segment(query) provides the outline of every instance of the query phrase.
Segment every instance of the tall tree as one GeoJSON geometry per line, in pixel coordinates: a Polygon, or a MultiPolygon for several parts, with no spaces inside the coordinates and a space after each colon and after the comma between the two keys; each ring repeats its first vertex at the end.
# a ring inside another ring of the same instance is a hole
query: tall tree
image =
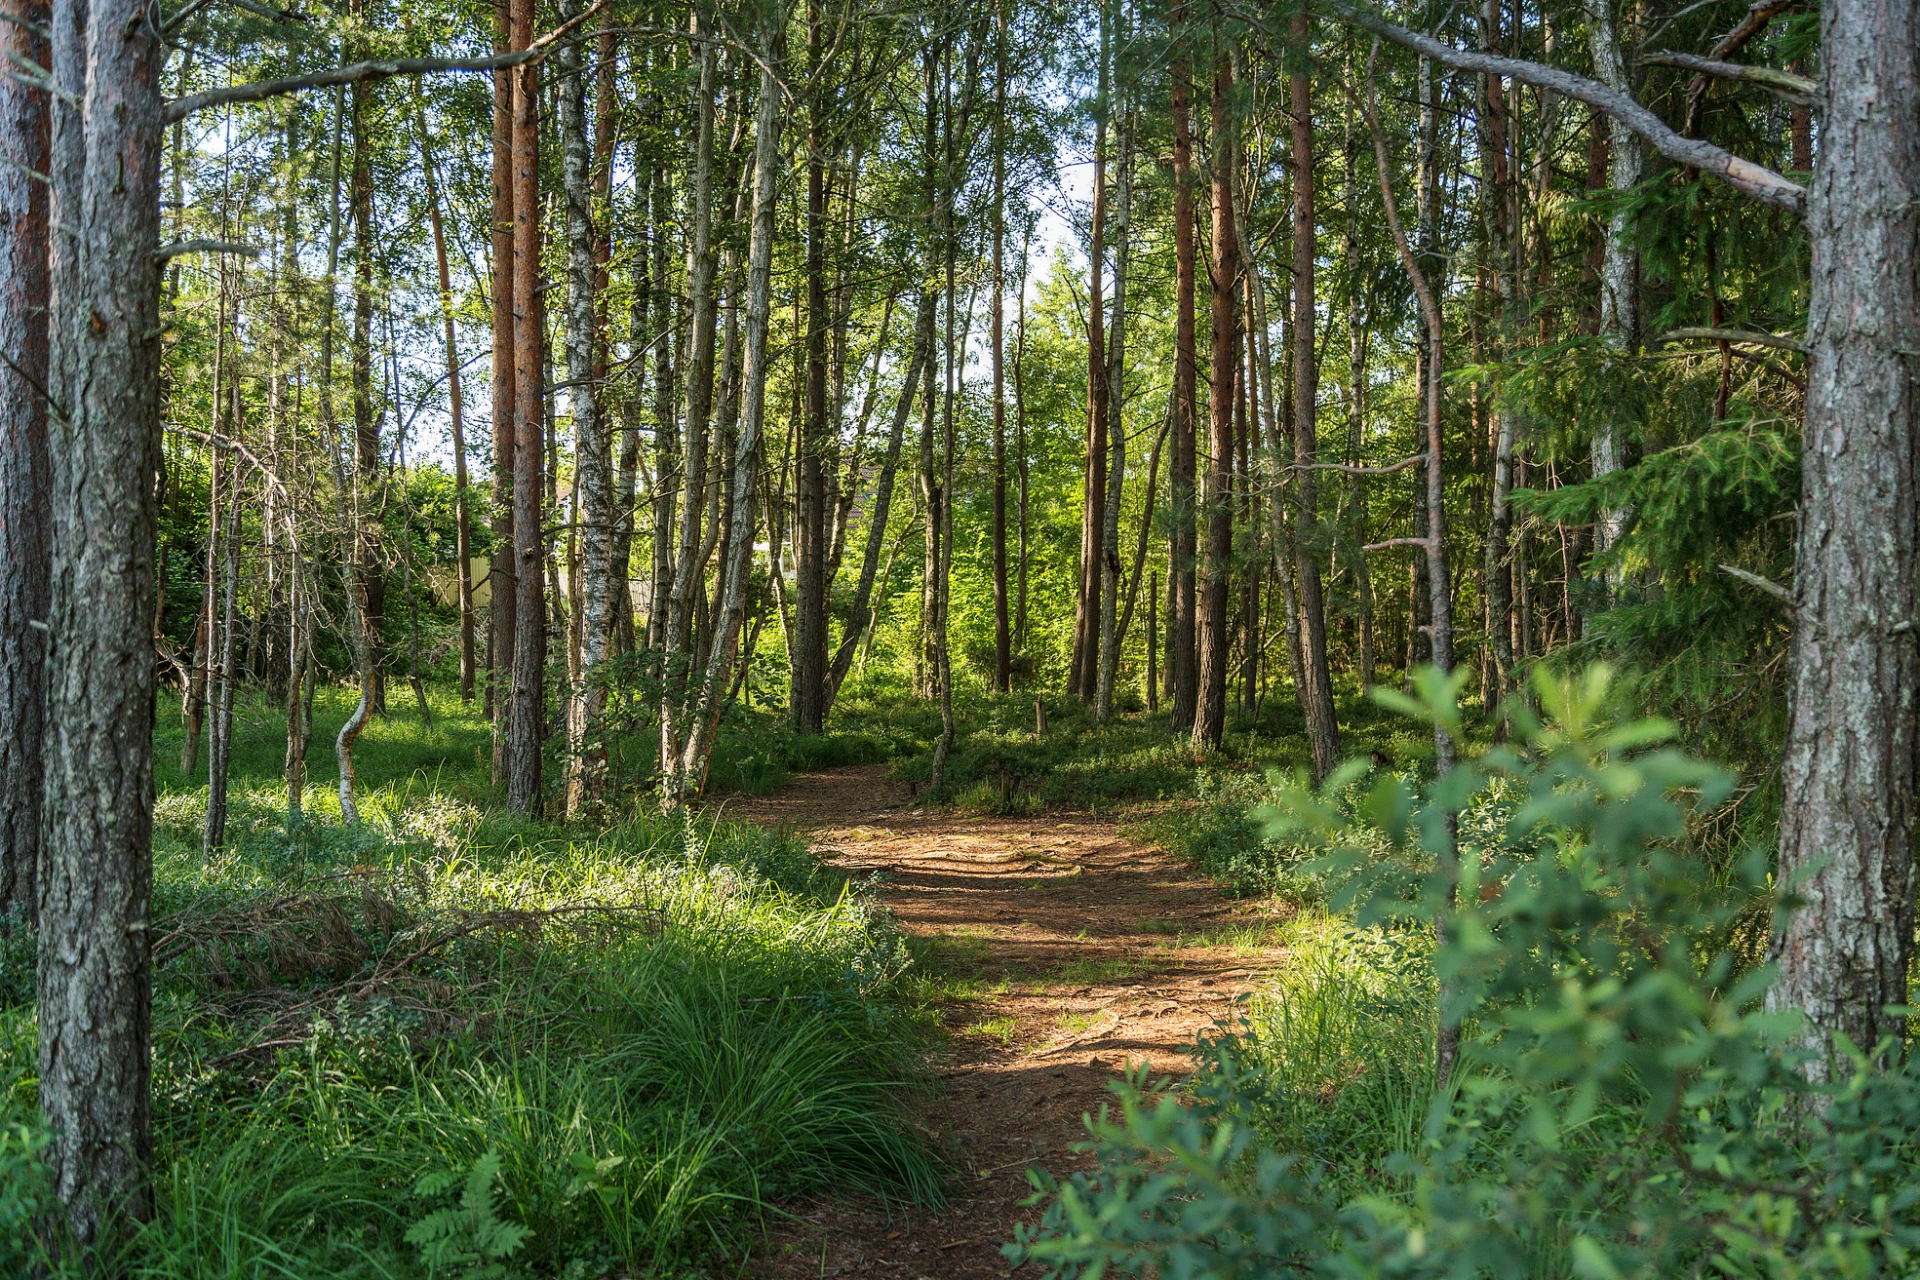
{"type": "Polygon", "coordinates": [[[1195,330],[1195,232],[1191,143],[1191,115],[1184,5],[1176,7],[1172,67],[1173,191],[1173,226],[1175,261],[1175,331],[1170,499],[1173,529],[1170,547],[1170,571],[1173,587],[1169,620],[1172,637],[1169,661],[1171,688],[1170,723],[1176,731],[1190,729],[1195,712],[1198,669],[1195,642],[1196,469],[1197,369],[1195,330]]]}
{"type": "MultiPolygon", "coordinates": [[[[0,77],[0,918],[11,912],[31,915],[35,908],[35,873],[39,856],[46,687],[46,634],[49,581],[49,467],[45,389],[48,376],[48,184],[37,177],[48,172],[48,92],[17,73],[0,77]]],[[[9,0],[0,12],[0,51],[15,67],[48,65],[46,0],[9,0]]]]}
{"type": "Polygon", "coordinates": [[[40,1108],[53,1136],[46,1154],[73,1244],[107,1255],[150,1210],[150,947],[156,532],[155,476],[159,466],[159,172],[163,142],[160,37],[145,0],[56,0],[51,10],[51,123],[49,223],[61,232],[51,238],[48,392],[61,411],[49,417],[51,561],[43,835],[39,876],[37,1016],[40,1108]]]}
{"type": "Polygon", "coordinates": [[[1296,569],[1295,576],[1307,719],[1315,779],[1323,779],[1337,766],[1340,748],[1326,645],[1326,620],[1319,564],[1316,469],[1319,458],[1317,419],[1318,353],[1315,346],[1317,237],[1311,71],[1311,22],[1303,8],[1292,20],[1293,55],[1298,62],[1289,77],[1293,182],[1293,322],[1292,327],[1295,459],[1298,469],[1294,472],[1296,569]]]}
{"type": "Polygon", "coordinates": [[[1224,738],[1229,650],[1228,602],[1232,576],[1232,492],[1234,440],[1234,389],[1238,363],[1238,333],[1235,300],[1240,263],[1233,184],[1237,158],[1230,117],[1234,78],[1230,55],[1215,22],[1215,68],[1211,104],[1212,240],[1210,462],[1204,506],[1207,517],[1207,535],[1200,572],[1196,641],[1198,653],[1197,701],[1191,736],[1195,747],[1218,747],[1224,738]]]}
{"type": "MultiPolygon", "coordinates": [[[[527,62],[515,69],[512,104],[512,205],[514,415],[515,444],[513,498],[516,575],[516,630],[508,720],[506,771],[508,805],[515,813],[537,814],[542,800],[541,744],[544,736],[546,651],[545,544],[542,527],[544,416],[544,358],[543,307],[539,296],[541,239],[539,180],[540,91],[537,62],[527,62]]],[[[529,49],[533,39],[534,0],[512,0],[510,34],[513,51],[529,49]]]]}
{"type": "Polygon", "coordinates": [[[1007,126],[1007,0],[1001,0],[995,12],[995,67],[992,188],[991,199],[992,236],[991,259],[992,288],[991,319],[992,411],[992,562],[995,626],[994,691],[1010,692],[1012,637],[1009,615],[1006,509],[1007,489],[1006,417],[1003,338],[1005,281],[1004,268],[1007,126]]]}

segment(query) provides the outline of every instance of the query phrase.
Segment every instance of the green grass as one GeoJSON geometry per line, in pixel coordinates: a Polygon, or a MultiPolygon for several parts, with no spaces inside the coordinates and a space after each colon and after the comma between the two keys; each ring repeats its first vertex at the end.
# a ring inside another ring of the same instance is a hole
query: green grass
{"type": "MultiPolygon", "coordinates": [[[[941,1202],[945,1173],[908,1114],[922,1076],[925,1019],[904,942],[861,889],[820,865],[797,839],[751,827],[636,812],[602,831],[517,820],[491,807],[485,784],[487,729],[453,699],[436,698],[436,728],[426,732],[397,688],[393,717],[374,723],[356,751],[363,820],[355,831],[338,825],[328,729],[345,713],[341,691],[321,698],[307,823],[286,825],[279,727],[262,703],[237,713],[229,848],[205,858],[198,847],[206,790],[177,774],[178,731],[164,732],[155,843],[154,1113],[158,1215],[131,1248],[130,1274],[183,1279],[462,1276],[433,1258],[513,1243],[510,1263],[528,1274],[588,1277],[734,1269],[783,1199],[821,1191],[929,1206],[941,1202]]],[[[0,1130],[30,1135],[35,1121],[31,950],[15,935],[0,953],[0,1130]]],[[[20,1163],[17,1141],[6,1139],[0,1173],[20,1163]]]]}

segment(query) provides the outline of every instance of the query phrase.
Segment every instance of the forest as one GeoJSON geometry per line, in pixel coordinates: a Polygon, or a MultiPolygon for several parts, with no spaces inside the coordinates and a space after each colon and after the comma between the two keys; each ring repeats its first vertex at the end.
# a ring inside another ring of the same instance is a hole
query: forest
{"type": "Polygon", "coordinates": [[[1910,1050],[1920,667],[1920,0],[493,0],[0,0],[0,1273],[46,1278],[1229,1277],[1875,1277],[1920,1269],[1920,1056],[1910,1050]]]}

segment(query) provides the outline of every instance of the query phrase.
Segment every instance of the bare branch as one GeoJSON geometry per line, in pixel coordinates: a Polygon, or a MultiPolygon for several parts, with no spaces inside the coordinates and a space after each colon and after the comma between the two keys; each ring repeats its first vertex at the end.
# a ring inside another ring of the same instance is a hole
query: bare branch
{"type": "Polygon", "coordinates": [[[1808,354],[1809,347],[1798,340],[1762,332],[1720,327],[1687,327],[1670,331],[1655,338],[1650,345],[1655,346],[1686,340],[1707,340],[1756,345],[1789,351],[1804,355],[1808,354]]]}
{"type": "Polygon", "coordinates": [[[1718,567],[1724,573],[1777,599],[1785,604],[1791,609],[1797,605],[1792,592],[1785,587],[1765,577],[1722,562],[1718,567]]]}
{"type": "Polygon", "coordinates": [[[1367,552],[1389,549],[1404,546],[1408,547],[1427,548],[1430,543],[1430,539],[1422,537],[1400,537],[1364,545],[1361,549],[1367,552]]]}
{"type": "Polygon", "coordinates": [[[1427,455],[1423,453],[1414,455],[1388,465],[1373,467],[1334,463],[1295,463],[1290,465],[1289,470],[1328,470],[1355,476],[1380,476],[1394,474],[1413,466],[1425,463],[1427,455]]]}
{"type": "Polygon", "coordinates": [[[201,238],[193,238],[164,243],[154,249],[154,257],[160,261],[187,254],[203,252],[236,254],[256,258],[261,250],[256,246],[243,243],[201,238]]]}
{"type": "MultiPolygon", "coordinates": [[[[1632,98],[1600,82],[1540,63],[1463,49],[1393,24],[1350,0],[1317,0],[1322,11],[1457,70],[1509,77],[1555,91],[1608,113],[1673,161],[1712,173],[1743,192],[1776,207],[1805,216],[1807,189],[1770,169],[1701,140],[1684,137],[1632,98]]],[[[1262,17],[1240,5],[1237,12],[1251,21],[1260,22],[1262,17]]]]}
{"type": "Polygon", "coordinates": [[[1797,105],[1812,105],[1819,90],[1818,82],[1808,77],[1791,72],[1767,67],[1735,63],[1676,52],[1661,51],[1640,56],[1641,64],[1667,66],[1694,71],[1705,75],[1757,84],[1784,100],[1797,105]]]}
{"type": "Polygon", "coordinates": [[[237,103],[254,102],[316,88],[369,82],[400,76],[452,71],[485,72],[506,69],[543,58],[551,46],[602,8],[606,0],[598,1],[525,49],[504,55],[467,58],[408,58],[373,60],[304,75],[232,85],[169,101],[163,108],[162,122],[168,125],[207,108],[237,103]]]}

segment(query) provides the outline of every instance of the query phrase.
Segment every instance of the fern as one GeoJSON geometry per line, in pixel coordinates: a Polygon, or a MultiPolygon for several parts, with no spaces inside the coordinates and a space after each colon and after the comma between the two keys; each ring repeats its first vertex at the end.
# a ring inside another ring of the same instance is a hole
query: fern
{"type": "Polygon", "coordinates": [[[425,1200],[437,1200],[456,1187],[462,1188],[458,1203],[434,1210],[407,1231],[406,1240],[417,1247],[430,1275],[452,1274],[468,1280],[499,1280],[512,1274],[505,1262],[531,1237],[528,1227],[500,1220],[495,1212],[494,1191],[502,1168],[498,1153],[489,1149],[463,1176],[455,1170],[430,1173],[417,1180],[414,1193],[425,1200]]]}

